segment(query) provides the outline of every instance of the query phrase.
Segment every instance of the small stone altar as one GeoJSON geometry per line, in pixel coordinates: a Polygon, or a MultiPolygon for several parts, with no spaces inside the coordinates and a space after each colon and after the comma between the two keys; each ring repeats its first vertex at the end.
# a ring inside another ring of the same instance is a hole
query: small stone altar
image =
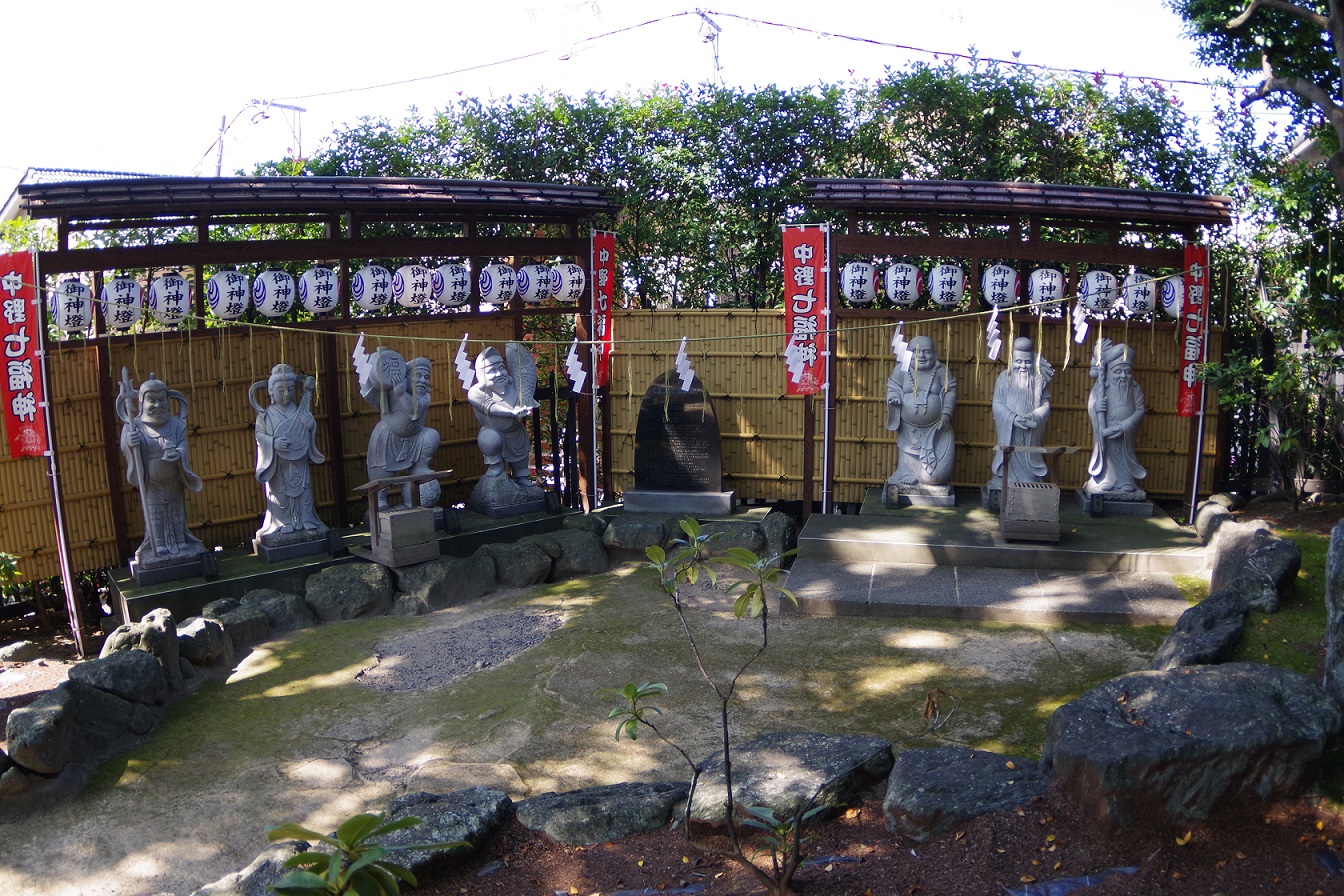
{"type": "Polygon", "coordinates": [[[676,370],[669,370],[657,378],[646,391],[637,419],[634,463],[635,487],[624,492],[623,500],[626,510],[633,512],[677,512],[698,515],[727,515],[733,512],[734,492],[722,490],[722,457],[719,425],[712,401],[699,378],[693,376],[688,390],[682,390],[680,377],[676,370]]]}

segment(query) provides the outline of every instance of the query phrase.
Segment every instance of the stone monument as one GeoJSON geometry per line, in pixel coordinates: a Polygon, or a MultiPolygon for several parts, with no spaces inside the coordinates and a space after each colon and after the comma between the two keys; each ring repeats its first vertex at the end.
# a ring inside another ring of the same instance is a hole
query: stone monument
{"type": "Polygon", "coordinates": [[[491,346],[483,350],[475,360],[475,381],[468,391],[468,398],[480,427],[477,440],[485,465],[485,473],[478,481],[467,503],[468,509],[493,518],[509,517],[548,509],[547,491],[531,479],[530,444],[526,422],[538,404],[534,399],[537,377],[535,363],[528,349],[519,343],[506,343],[504,357],[491,346]]]}
{"type": "Polygon", "coordinates": [[[722,488],[722,460],[719,425],[712,401],[699,377],[692,377],[687,390],[683,390],[679,373],[674,368],[659,376],[646,391],[637,417],[634,464],[634,488],[623,492],[625,510],[635,512],[683,513],[694,515],[730,515],[733,510],[734,492],[722,488]]]}
{"type": "MultiPolygon", "coordinates": [[[[359,360],[360,350],[356,349],[356,365],[359,370],[361,396],[381,414],[369,438],[366,466],[370,481],[397,476],[432,474],[430,462],[440,444],[439,432],[425,424],[430,403],[430,361],[425,358],[415,358],[408,364],[398,352],[381,348],[359,360]]],[[[419,487],[419,505],[431,508],[437,507],[442,492],[437,479],[427,478],[419,487]]],[[[388,490],[378,492],[376,511],[388,510],[388,490]]],[[[400,488],[402,506],[411,506],[410,483],[400,488]]]]}
{"type": "Polygon", "coordinates": [[[151,374],[136,391],[124,367],[115,411],[123,422],[120,445],[127,464],[127,478],[140,493],[145,535],[129,566],[136,585],[154,584],[199,575],[212,578],[218,569],[214,556],[187,528],[185,491],[201,492],[202,480],[190,467],[186,423],[188,408],[185,396],[151,374]],[[176,416],[171,409],[173,400],[179,405],[176,416]]]}
{"type": "Polygon", "coordinates": [[[882,501],[887,505],[955,506],[955,496],[949,483],[954,459],[955,443],[951,422],[957,399],[957,382],[937,356],[933,340],[926,336],[917,336],[909,343],[914,362],[911,369],[903,370],[897,364],[887,381],[886,394],[887,408],[886,429],[896,432],[898,457],[897,467],[887,481],[882,501]]]}
{"type": "Polygon", "coordinates": [[[1146,411],[1144,393],[1132,374],[1134,352],[1128,346],[1102,338],[1089,373],[1095,382],[1088,398],[1088,410],[1093,430],[1093,449],[1087,470],[1089,477],[1079,495],[1083,508],[1095,513],[1141,516],[1151,516],[1152,504],[1137,483],[1146,476],[1146,471],[1138,461],[1136,447],[1138,431],[1146,411]]]}
{"type": "Polygon", "coordinates": [[[311,486],[310,464],[321,464],[325,459],[315,444],[316,422],[310,409],[315,382],[312,377],[298,377],[288,364],[276,364],[268,380],[254,382],[248,392],[248,400],[256,412],[255,436],[257,449],[255,475],[261,484],[266,504],[265,516],[253,540],[254,551],[267,563],[323,552],[327,548],[328,527],[317,517],[311,486]],[[270,405],[263,407],[256,396],[260,388],[269,391],[270,405]],[[302,398],[296,403],[296,394],[301,390],[302,398]]]}
{"type": "Polygon", "coordinates": [[[982,500],[987,509],[998,510],[1005,474],[1012,483],[1034,483],[1044,481],[1048,471],[1041,451],[1013,451],[1005,464],[1003,447],[1038,449],[1042,446],[1045,429],[1051,409],[1050,382],[1054,374],[1053,366],[1033,350],[1033,344],[1028,337],[1019,337],[1013,343],[1010,367],[998,376],[993,393],[992,410],[995,424],[996,440],[991,467],[991,477],[982,490],[982,500]]]}

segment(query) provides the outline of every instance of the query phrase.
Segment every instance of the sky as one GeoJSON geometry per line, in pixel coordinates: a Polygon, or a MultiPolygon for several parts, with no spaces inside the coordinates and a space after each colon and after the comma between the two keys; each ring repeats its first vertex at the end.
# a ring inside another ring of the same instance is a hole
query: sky
{"type": "MultiPolygon", "coordinates": [[[[724,0],[699,8],[668,0],[519,0],[300,4],[258,0],[236,0],[226,5],[183,3],[178,0],[66,0],[9,4],[0,17],[9,59],[6,138],[0,144],[0,196],[8,196],[29,166],[176,175],[230,175],[257,162],[313,152],[333,130],[366,116],[401,120],[413,106],[426,113],[464,97],[504,97],[544,91],[636,91],[660,84],[713,82],[746,89],[773,84],[786,88],[881,77],[886,68],[974,49],[982,57],[1164,80],[1205,82],[1227,73],[1198,67],[1180,19],[1159,0],[892,0],[879,6],[870,0],[724,0]]],[[[1176,84],[1190,112],[1208,117],[1214,107],[1206,89],[1176,84]]]]}

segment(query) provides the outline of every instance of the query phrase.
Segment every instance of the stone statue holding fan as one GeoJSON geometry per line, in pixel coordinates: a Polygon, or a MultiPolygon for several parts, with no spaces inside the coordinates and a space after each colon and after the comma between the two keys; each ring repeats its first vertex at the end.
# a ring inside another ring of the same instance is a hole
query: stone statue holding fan
{"type": "Polygon", "coordinates": [[[530,442],[526,422],[539,403],[534,399],[537,377],[535,362],[527,348],[511,341],[505,345],[503,356],[494,347],[487,347],[474,359],[475,382],[468,390],[468,398],[480,427],[477,442],[485,464],[485,472],[474,489],[468,507],[493,516],[513,515],[545,507],[545,491],[531,479],[530,442]]]}

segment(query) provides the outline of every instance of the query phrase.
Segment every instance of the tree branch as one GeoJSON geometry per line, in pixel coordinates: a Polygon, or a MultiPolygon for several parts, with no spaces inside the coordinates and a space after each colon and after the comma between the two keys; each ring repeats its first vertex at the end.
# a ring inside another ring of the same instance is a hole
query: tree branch
{"type": "Polygon", "coordinates": [[[1227,23],[1225,27],[1229,30],[1237,30],[1245,26],[1261,8],[1270,8],[1284,11],[1299,17],[1323,30],[1329,30],[1328,17],[1292,2],[1288,0],[1251,0],[1242,13],[1227,23]]]}
{"type": "Polygon", "coordinates": [[[1344,137],[1344,110],[1324,88],[1309,80],[1297,77],[1283,77],[1275,75],[1269,59],[1266,55],[1262,60],[1263,81],[1241,101],[1240,106],[1244,108],[1275,93],[1290,93],[1310,103],[1318,108],[1333,127],[1344,137]]]}

